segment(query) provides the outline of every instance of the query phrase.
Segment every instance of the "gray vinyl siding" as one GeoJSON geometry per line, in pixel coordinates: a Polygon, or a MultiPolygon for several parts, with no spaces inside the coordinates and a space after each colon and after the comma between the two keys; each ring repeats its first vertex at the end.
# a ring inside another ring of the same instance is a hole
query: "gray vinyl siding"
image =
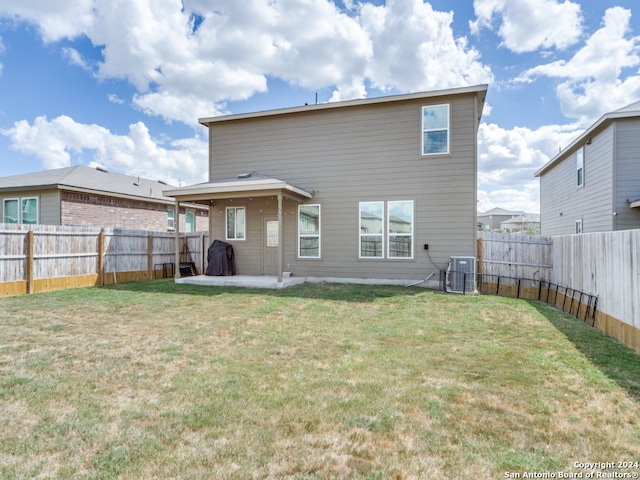
{"type": "Polygon", "coordinates": [[[640,194],[640,118],[618,120],[616,124],[616,135],[615,192],[615,199],[614,210],[617,214],[615,218],[615,230],[640,228],[640,208],[630,208],[627,199],[632,198],[637,198],[640,194]]]}
{"type": "MultiPolygon", "coordinates": [[[[429,243],[432,260],[445,269],[450,255],[476,255],[476,164],[477,96],[465,95],[393,102],[216,122],[210,126],[210,181],[216,181],[252,171],[283,180],[315,194],[308,202],[321,205],[321,243],[322,255],[320,259],[297,259],[297,204],[286,200],[284,210],[284,268],[298,275],[326,277],[364,277],[420,279],[437,270],[429,261],[422,244],[429,243]],[[414,206],[413,260],[386,259],[364,260],[358,258],[358,227],[359,201],[413,200],[414,206]],[[421,123],[422,105],[451,104],[451,154],[421,156],[421,123]]],[[[233,204],[247,204],[247,241],[233,241],[239,274],[259,274],[261,268],[263,215],[277,215],[277,198],[236,199],[233,204]]],[[[228,202],[217,202],[211,219],[214,238],[224,239],[224,207],[228,202]]]]}
{"type": "Polygon", "coordinates": [[[613,180],[611,162],[613,146],[613,128],[610,126],[592,137],[591,144],[585,144],[578,147],[584,146],[584,185],[577,188],[576,157],[577,148],[567,153],[564,159],[540,176],[541,219],[542,235],[559,235],[575,233],[575,221],[581,219],[583,223],[583,233],[612,230],[613,180]]]}

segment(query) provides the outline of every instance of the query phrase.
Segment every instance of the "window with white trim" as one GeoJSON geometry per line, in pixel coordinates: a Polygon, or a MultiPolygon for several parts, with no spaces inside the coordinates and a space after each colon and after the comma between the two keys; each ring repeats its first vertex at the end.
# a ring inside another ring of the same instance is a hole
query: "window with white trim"
{"type": "Polygon", "coordinates": [[[376,201],[359,203],[359,258],[364,259],[413,259],[414,209],[414,202],[410,199],[400,201],[376,201]]]}
{"type": "Polygon", "coordinates": [[[359,207],[359,258],[383,258],[384,254],[384,202],[360,202],[359,207]]]}
{"type": "Polygon", "coordinates": [[[167,212],[167,228],[171,230],[176,228],[175,227],[175,211],[172,209],[168,209],[167,212]]]}
{"type": "Polygon", "coordinates": [[[584,184],[584,147],[581,147],[576,153],[576,161],[577,183],[577,187],[582,187],[584,184]]]}
{"type": "Polygon", "coordinates": [[[320,241],[321,224],[320,223],[320,204],[302,204],[298,206],[298,254],[299,258],[320,258],[321,254],[320,241]]]}
{"type": "Polygon", "coordinates": [[[388,201],[387,206],[388,258],[413,258],[413,220],[414,214],[413,201],[388,201]]]}
{"type": "Polygon", "coordinates": [[[246,222],[245,207],[226,207],[226,240],[245,240],[246,222]]]}
{"type": "Polygon", "coordinates": [[[450,128],[450,108],[449,104],[442,104],[444,105],[422,106],[422,155],[448,154],[450,149],[450,136],[449,132],[450,128]]]}
{"type": "Polygon", "coordinates": [[[583,223],[582,219],[579,219],[575,221],[575,232],[576,234],[580,234],[583,233],[583,223]]]}
{"type": "Polygon", "coordinates": [[[4,199],[3,204],[3,223],[22,224],[37,224],[39,219],[38,216],[38,197],[23,197],[21,198],[14,198],[4,199]]]}

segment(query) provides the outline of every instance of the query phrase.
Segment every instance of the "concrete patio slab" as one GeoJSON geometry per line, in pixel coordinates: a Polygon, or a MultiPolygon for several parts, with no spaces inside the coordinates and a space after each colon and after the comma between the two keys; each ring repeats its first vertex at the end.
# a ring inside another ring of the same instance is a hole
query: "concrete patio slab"
{"type": "Polygon", "coordinates": [[[256,276],[246,275],[224,276],[215,276],[200,275],[183,277],[175,280],[178,284],[189,284],[209,286],[232,286],[239,287],[272,289],[285,288],[306,283],[347,283],[365,285],[391,285],[411,287],[414,286],[437,289],[439,288],[438,282],[428,279],[415,281],[415,279],[375,279],[353,278],[329,277],[284,277],[281,282],[278,282],[277,276],[256,276]]]}
{"type": "Polygon", "coordinates": [[[179,284],[189,284],[209,286],[231,286],[251,288],[262,288],[271,289],[284,288],[305,283],[305,277],[293,277],[283,278],[281,282],[278,282],[277,276],[253,276],[245,275],[223,276],[215,276],[200,275],[196,276],[182,277],[174,281],[179,284]]]}

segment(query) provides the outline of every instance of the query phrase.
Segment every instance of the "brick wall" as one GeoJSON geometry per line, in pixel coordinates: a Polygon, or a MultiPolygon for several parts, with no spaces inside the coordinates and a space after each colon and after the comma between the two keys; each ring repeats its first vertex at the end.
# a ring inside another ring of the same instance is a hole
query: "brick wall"
{"type": "MultiPolygon", "coordinates": [[[[97,195],[62,191],[61,196],[61,225],[79,225],[157,231],[168,230],[167,211],[175,206],[170,205],[148,202],[97,195]]],[[[204,231],[208,230],[208,217],[206,212],[188,209],[196,213],[196,231],[204,231]]],[[[185,227],[184,209],[180,208],[180,228],[183,232],[185,227]]]]}

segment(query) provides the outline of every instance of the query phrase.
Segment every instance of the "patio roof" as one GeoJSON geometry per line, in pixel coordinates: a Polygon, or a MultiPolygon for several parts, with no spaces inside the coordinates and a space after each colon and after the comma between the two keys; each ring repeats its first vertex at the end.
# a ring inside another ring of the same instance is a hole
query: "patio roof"
{"type": "Polygon", "coordinates": [[[207,203],[212,200],[256,196],[280,195],[298,201],[303,201],[313,197],[312,193],[291,184],[285,181],[253,172],[240,174],[235,177],[178,188],[163,191],[163,195],[174,198],[179,202],[207,203]]]}

